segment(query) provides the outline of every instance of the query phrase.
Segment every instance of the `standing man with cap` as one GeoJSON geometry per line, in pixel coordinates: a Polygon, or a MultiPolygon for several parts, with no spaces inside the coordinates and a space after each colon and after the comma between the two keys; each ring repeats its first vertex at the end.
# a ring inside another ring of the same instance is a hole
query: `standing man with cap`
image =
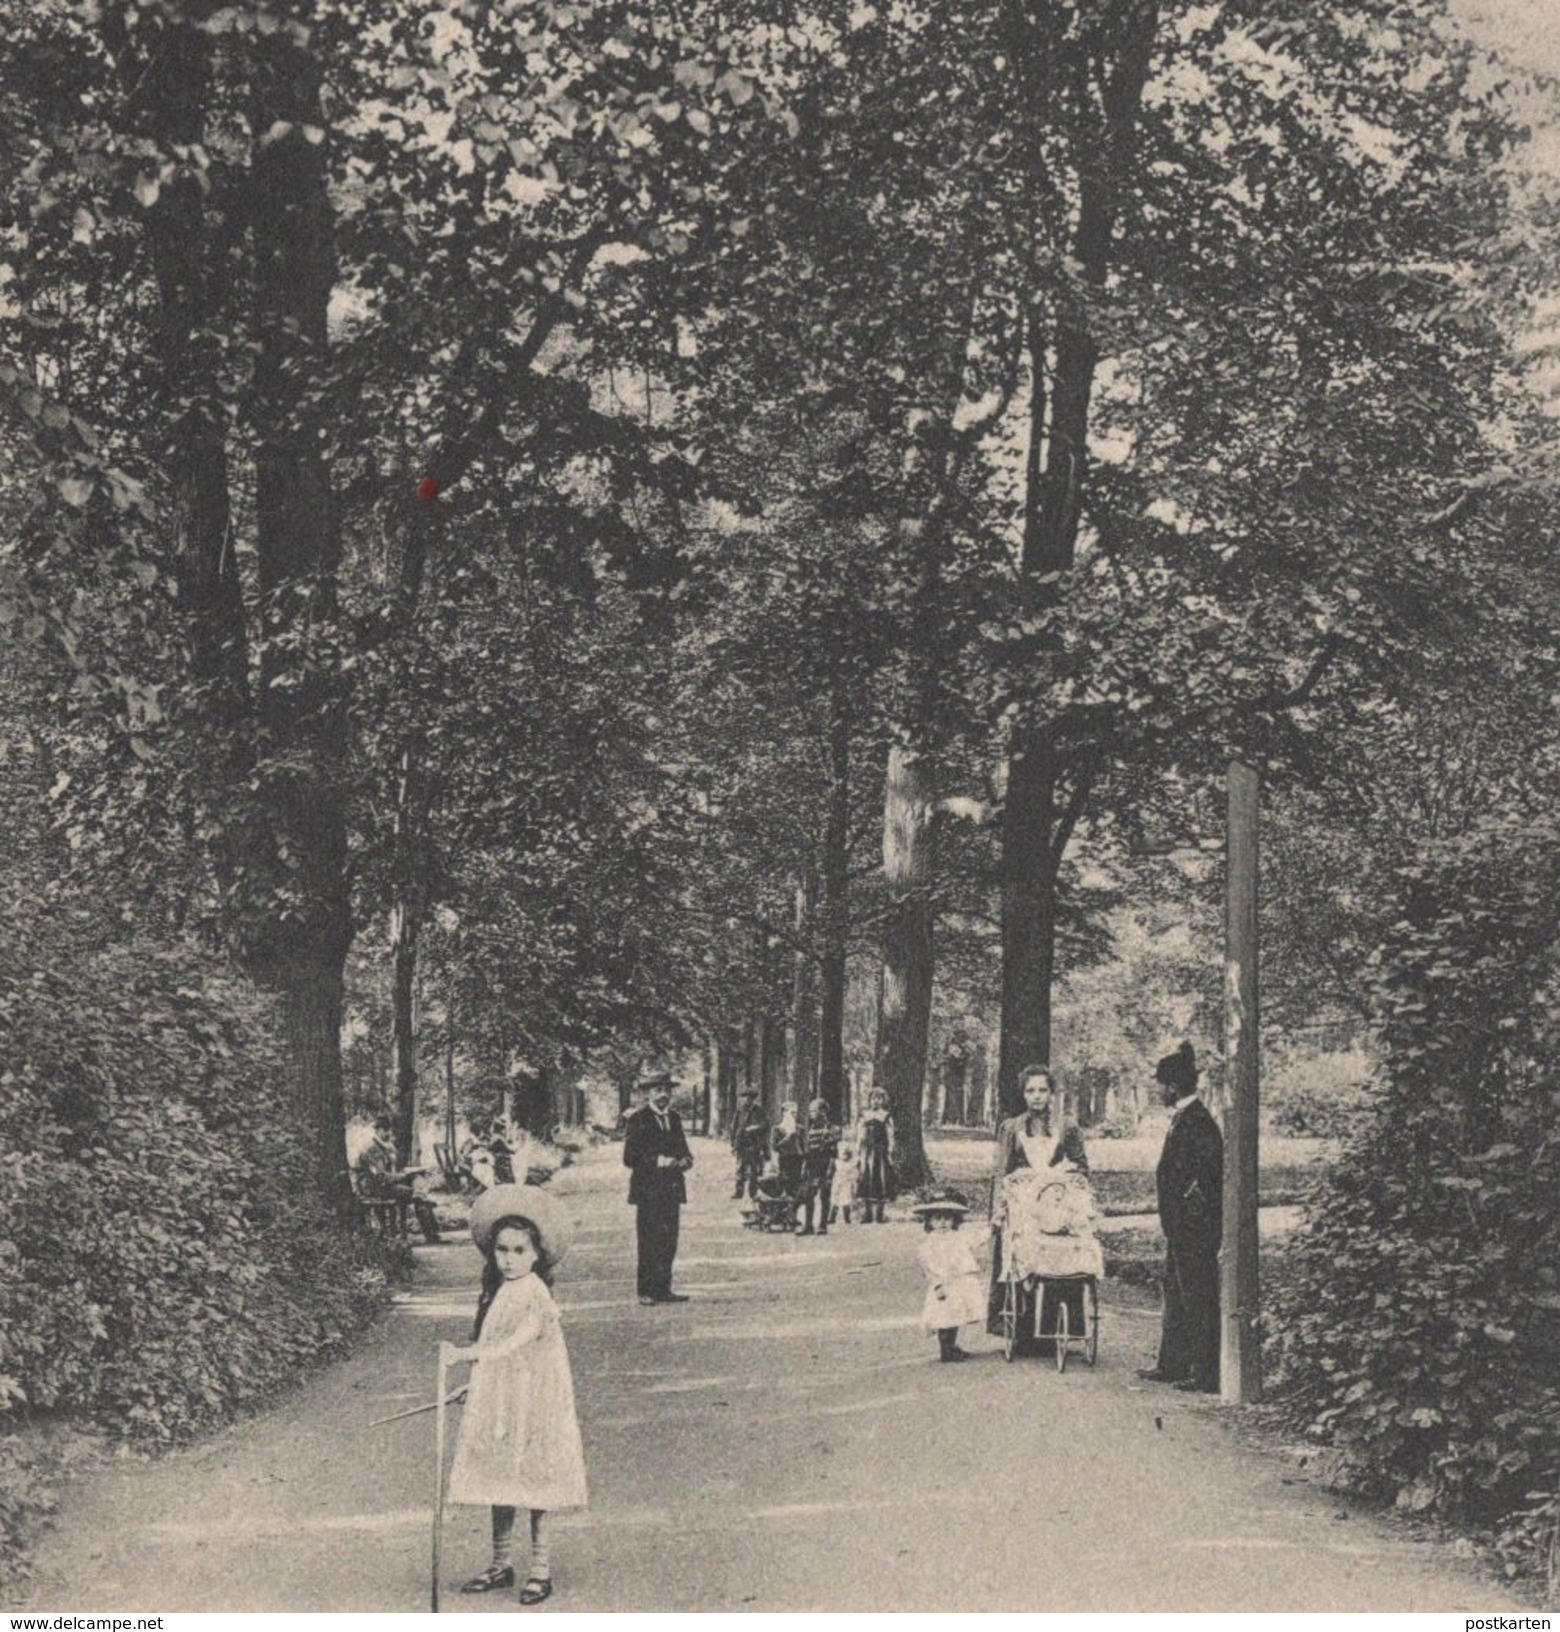
{"type": "Polygon", "coordinates": [[[1164,1276],[1162,1336],[1156,1366],[1138,1374],[1148,1380],[1169,1382],[1185,1392],[1219,1392],[1219,1251],[1222,1235],[1223,1140],[1217,1123],[1198,1095],[1199,1075],[1193,1046],[1184,1040],[1176,1051],[1160,1060],[1155,1070],[1163,1102],[1175,1110],[1156,1172],[1158,1211],[1167,1246],[1164,1276]]]}
{"type": "Polygon", "coordinates": [[[801,1132],[802,1146],[802,1198],[804,1222],[799,1235],[827,1235],[832,1207],[832,1191],[840,1140],[840,1129],[830,1125],[825,1099],[815,1098],[809,1104],[808,1120],[801,1132]],[[814,1226],[815,1206],[818,1218],[816,1232],[814,1226]]]}
{"type": "Polygon", "coordinates": [[[757,1090],[750,1085],[741,1090],[731,1129],[731,1146],[737,1162],[735,1185],[732,1199],[740,1199],[746,1190],[749,1199],[756,1199],[768,1148],[769,1128],[767,1117],[758,1101],[757,1090]]]}
{"type": "Polygon", "coordinates": [[[637,1209],[638,1299],[642,1305],[686,1302],[688,1298],[671,1290],[672,1271],[678,1243],[681,1206],[687,1201],[684,1174],[694,1163],[679,1116],[671,1108],[672,1078],[664,1073],[639,1084],[649,1101],[628,1119],[623,1159],[632,1174],[628,1200],[637,1209]]]}

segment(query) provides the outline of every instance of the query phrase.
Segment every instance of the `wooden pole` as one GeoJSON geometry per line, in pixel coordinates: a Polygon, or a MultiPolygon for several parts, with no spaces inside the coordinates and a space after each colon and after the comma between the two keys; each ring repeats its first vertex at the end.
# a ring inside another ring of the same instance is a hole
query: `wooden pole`
{"type": "Polygon", "coordinates": [[[430,1591],[430,1611],[437,1614],[440,1607],[440,1590],[439,1579],[441,1566],[442,1528],[444,1500],[444,1466],[448,1373],[444,1347],[441,1343],[438,1353],[435,1404],[435,1478],[431,1546],[430,1591]]]}
{"type": "Polygon", "coordinates": [[[455,971],[453,963],[450,972],[446,1008],[445,1084],[445,1142],[447,1156],[453,1168],[458,1152],[456,1088],[455,1083],[456,1022],[455,971]]]}
{"type": "Polygon", "coordinates": [[[1228,773],[1225,994],[1225,1055],[1228,1075],[1224,1129],[1223,1232],[1220,1256],[1221,1397],[1228,1405],[1255,1402],[1261,1398],[1259,1329],[1258,1174],[1259,1053],[1258,1048],[1258,974],[1259,776],[1252,767],[1232,761],[1228,773]]]}

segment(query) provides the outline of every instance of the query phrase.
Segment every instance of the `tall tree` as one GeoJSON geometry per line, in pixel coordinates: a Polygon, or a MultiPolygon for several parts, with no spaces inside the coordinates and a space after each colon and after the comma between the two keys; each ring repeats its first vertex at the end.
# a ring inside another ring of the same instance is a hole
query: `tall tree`
{"type": "Polygon", "coordinates": [[[1004,814],[1003,1104],[1013,1109],[1022,1057],[1048,1053],[1058,867],[1081,816],[1158,765],[1208,774],[1231,752],[1257,754],[1278,768],[1342,698],[1378,691],[1406,650],[1450,638],[1425,588],[1427,575],[1466,580],[1466,561],[1414,539],[1402,516],[1433,511],[1448,468],[1486,469],[1493,455],[1483,428],[1502,361],[1496,335],[1447,301],[1466,242],[1493,218],[1484,157],[1505,139],[1490,103],[1472,92],[1466,56],[1448,37],[1441,5],[1256,14],[1237,4],[1199,13],[1127,1],[1099,8],[1065,8],[1065,27],[1011,13],[1007,52],[1038,220],[1068,258],[1058,278],[1052,249],[1028,270],[1028,452],[1013,680],[998,696],[1015,713],[1004,814]]]}

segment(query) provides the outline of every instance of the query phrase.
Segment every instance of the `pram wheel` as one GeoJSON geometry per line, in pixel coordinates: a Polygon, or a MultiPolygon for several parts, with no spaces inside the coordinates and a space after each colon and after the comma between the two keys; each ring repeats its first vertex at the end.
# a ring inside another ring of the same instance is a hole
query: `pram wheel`
{"type": "Polygon", "coordinates": [[[1098,1346],[1098,1313],[1099,1303],[1097,1282],[1091,1278],[1086,1286],[1086,1299],[1088,1328],[1085,1352],[1086,1363],[1092,1368],[1096,1362],[1098,1346]]]}
{"type": "Polygon", "coordinates": [[[1005,1284],[1004,1302],[1002,1311],[1004,1356],[1007,1363],[1014,1360],[1018,1348],[1018,1332],[1020,1313],[1017,1283],[1010,1279],[1005,1284]]]}
{"type": "Polygon", "coordinates": [[[1064,1374],[1066,1367],[1069,1342],[1069,1315],[1065,1299],[1058,1299],[1054,1342],[1057,1371],[1064,1374]]]}

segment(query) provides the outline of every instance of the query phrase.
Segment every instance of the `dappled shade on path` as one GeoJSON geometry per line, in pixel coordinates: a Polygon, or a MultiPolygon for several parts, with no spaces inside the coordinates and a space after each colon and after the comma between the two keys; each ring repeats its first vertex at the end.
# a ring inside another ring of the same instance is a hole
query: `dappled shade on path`
{"type": "MultiPolygon", "coordinates": [[[[633,1297],[633,1223],[614,1146],[593,1153],[555,1182],[581,1227],[557,1285],[578,1386],[593,1508],[558,1518],[553,1609],[1445,1610],[1501,1607],[1510,1598],[1439,1549],[1342,1505],[1281,1456],[1241,1445],[1209,1403],[1138,1385],[1133,1374],[1155,1345],[1154,1312],[1107,1300],[1098,1370],[1022,1360],[1007,1366],[989,1339],[974,1338],[975,1363],[943,1368],[919,1326],[918,1232],[908,1223],[845,1227],[808,1241],[742,1231],[730,1200],[726,1152],[700,1141],[678,1275],[689,1305],[643,1309],[633,1297]]],[[[232,1609],[420,1610],[426,1601],[432,1425],[428,1415],[372,1429],[370,1421],[432,1397],[436,1338],[464,1336],[475,1297],[477,1257],[464,1242],[419,1251],[419,1282],[369,1344],[267,1415],[168,1460],[95,1474],[67,1494],[60,1524],[41,1547],[37,1607],[132,1612],[232,1609]]],[[[452,1508],[443,1551],[447,1589],[485,1560],[486,1512],[452,1508]]],[[[499,1594],[457,1607],[512,1611],[512,1597],[499,1594]]]]}

